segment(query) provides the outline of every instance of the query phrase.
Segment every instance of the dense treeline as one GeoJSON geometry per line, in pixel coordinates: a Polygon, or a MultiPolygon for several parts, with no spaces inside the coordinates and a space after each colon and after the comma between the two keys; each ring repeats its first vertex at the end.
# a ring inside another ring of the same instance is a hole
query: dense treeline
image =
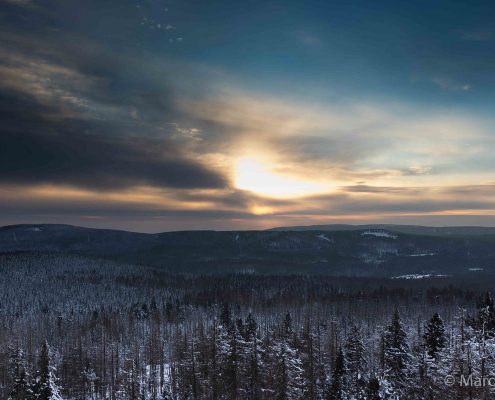
{"type": "Polygon", "coordinates": [[[489,385],[461,384],[461,377],[476,379],[488,378],[495,365],[495,312],[492,297],[484,291],[447,285],[443,281],[419,282],[321,277],[237,275],[219,276],[193,276],[166,273],[161,270],[72,256],[37,254],[0,255],[0,398],[21,399],[358,399],[488,399],[492,393],[489,385]],[[450,386],[446,384],[451,375],[456,382],[450,386]]]}

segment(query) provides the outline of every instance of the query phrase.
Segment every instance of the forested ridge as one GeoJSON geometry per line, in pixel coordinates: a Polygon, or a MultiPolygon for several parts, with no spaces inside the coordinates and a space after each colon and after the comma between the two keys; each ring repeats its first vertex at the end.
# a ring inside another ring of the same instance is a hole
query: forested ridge
{"type": "Polygon", "coordinates": [[[326,276],[382,277],[386,278],[412,274],[453,275],[475,274],[480,271],[495,273],[495,234],[486,233],[480,228],[469,234],[457,233],[432,236],[420,230],[415,234],[399,232],[385,229],[370,229],[363,227],[359,230],[337,231],[186,231],[149,234],[61,225],[20,225],[0,227],[0,252],[55,252],[108,259],[127,264],[137,264],[153,266],[170,272],[204,274],[258,273],[268,275],[284,275],[293,274],[326,276]]]}
{"type": "Polygon", "coordinates": [[[495,394],[491,386],[459,385],[461,377],[489,378],[495,366],[495,310],[487,281],[475,285],[444,279],[401,281],[382,279],[292,275],[278,276],[250,274],[200,275],[170,273],[162,269],[71,255],[36,253],[0,255],[0,399],[11,399],[364,399],[488,399],[495,394]],[[448,385],[444,379],[453,376],[456,384],[448,385]]]}

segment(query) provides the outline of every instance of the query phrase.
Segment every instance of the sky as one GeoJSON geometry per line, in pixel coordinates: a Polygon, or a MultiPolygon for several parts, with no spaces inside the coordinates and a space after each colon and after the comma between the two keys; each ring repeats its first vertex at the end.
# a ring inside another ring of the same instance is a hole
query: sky
{"type": "Polygon", "coordinates": [[[387,223],[437,225],[495,225],[495,8],[490,1],[326,1],[82,0],[0,0],[0,225],[23,223],[60,223],[148,232],[190,229],[262,229],[278,226],[344,223],[387,223]]]}

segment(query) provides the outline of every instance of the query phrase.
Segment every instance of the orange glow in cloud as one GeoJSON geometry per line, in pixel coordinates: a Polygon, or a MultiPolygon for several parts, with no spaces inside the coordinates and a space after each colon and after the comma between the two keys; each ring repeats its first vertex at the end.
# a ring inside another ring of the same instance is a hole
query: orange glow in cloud
{"type": "Polygon", "coordinates": [[[249,191],[263,196],[278,198],[289,198],[305,196],[323,192],[325,188],[321,184],[273,172],[272,170],[256,157],[244,156],[237,161],[236,167],[235,186],[240,189],[249,191]]]}

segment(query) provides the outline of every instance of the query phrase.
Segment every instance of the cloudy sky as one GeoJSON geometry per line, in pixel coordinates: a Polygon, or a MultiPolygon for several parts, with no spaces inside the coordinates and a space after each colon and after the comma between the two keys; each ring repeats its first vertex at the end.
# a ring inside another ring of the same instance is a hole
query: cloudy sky
{"type": "Polygon", "coordinates": [[[19,223],[63,223],[154,232],[181,229],[256,229],[282,225],[340,223],[413,223],[431,225],[495,225],[495,8],[491,1],[325,1],[83,0],[0,0],[0,225],[19,223]]]}

